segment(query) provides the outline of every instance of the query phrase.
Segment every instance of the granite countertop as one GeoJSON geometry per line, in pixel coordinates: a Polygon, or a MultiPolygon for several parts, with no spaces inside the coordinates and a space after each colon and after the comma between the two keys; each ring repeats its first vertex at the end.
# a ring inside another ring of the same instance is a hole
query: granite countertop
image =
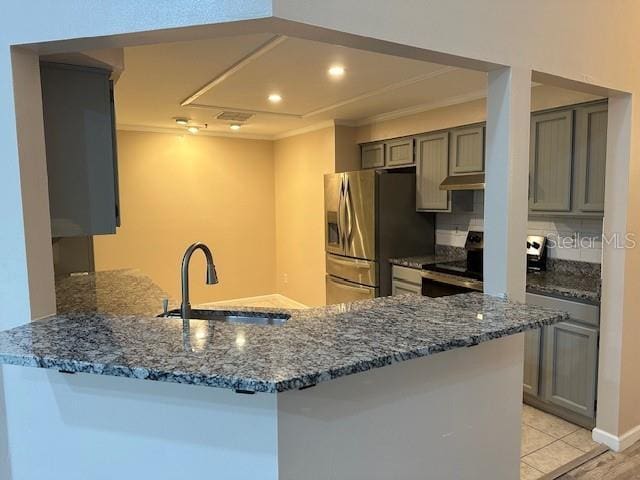
{"type": "Polygon", "coordinates": [[[163,299],[169,299],[169,308],[174,308],[179,305],[146,275],[135,269],[114,270],[71,275],[57,277],[55,282],[57,310],[58,314],[79,313],[106,313],[118,315],[143,315],[154,316],[163,312],[163,299]]]}
{"type": "MultiPolygon", "coordinates": [[[[588,303],[595,305],[600,305],[601,281],[595,269],[589,264],[584,268],[578,265],[585,262],[563,262],[571,268],[564,266],[559,270],[549,270],[542,272],[527,272],[527,292],[532,293],[588,303]]],[[[427,265],[445,260],[450,261],[450,257],[443,259],[439,256],[431,255],[390,259],[391,264],[418,269],[422,269],[427,265]]]]}
{"type": "Polygon", "coordinates": [[[572,273],[559,271],[545,271],[543,272],[529,272],[527,275],[527,292],[532,293],[579,301],[595,305],[600,305],[601,283],[600,278],[592,275],[581,275],[576,273],[572,273]]]}
{"type": "Polygon", "coordinates": [[[434,254],[428,255],[395,258],[389,259],[389,261],[392,265],[396,265],[410,268],[419,269],[423,269],[427,265],[436,263],[441,260],[438,256],[434,254]]]}
{"type": "MultiPolygon", "coordinates": [[[[7,364],[190,384],[257,392],[275,393],[314,385],[319,382],[453,349],[469,346],[536,328],[566,319],[565,314],[535,306],[523,305],[478,293],[469,293],[450,297],[432,298],[410,295],[382,298],[319,308],[287,311],[292,317],[282,326],[241,325],[199,320],[183,321],[178,318],[154,318],[147,315],[117,315],[94,313],[71,313],[28,324],[0,333],[0,362],[7,364]]],[[[243,307],[243,311],[262,311],[243,307]]]]}

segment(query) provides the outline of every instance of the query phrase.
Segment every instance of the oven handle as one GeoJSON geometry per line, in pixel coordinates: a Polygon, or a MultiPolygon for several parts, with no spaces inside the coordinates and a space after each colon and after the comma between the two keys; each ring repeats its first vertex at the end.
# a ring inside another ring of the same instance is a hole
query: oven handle
{"type": "Polygon", "coordinates": [[[425,279],[447,284],[481,292],[483,291],[483,282],[478,280],[463,278],[452,275],[443,274],[438,272],[428,271],[422,271],[421,274],[422,278],[425,279]]]}

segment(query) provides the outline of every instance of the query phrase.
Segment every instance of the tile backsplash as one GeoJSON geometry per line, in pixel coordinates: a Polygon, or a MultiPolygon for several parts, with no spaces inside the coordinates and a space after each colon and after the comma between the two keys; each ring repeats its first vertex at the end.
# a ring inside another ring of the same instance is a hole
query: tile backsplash
{"type": "MultiPolygon", "coordinates": [[[[566,218],[554,216],[530,218],[528,224],[528,233],[532,235],[544,235],[552,240],[549,245],[548,254],[550,258],[596,263],[601,263],[602,249],[602,219],[592,219],[566,218]]],[[[436,213],[436,244],[463,247],[468,230],[483,230],[484,200],[484,192],[477,190],[474,194],[473,211],[468,213],[436,213]]]]}

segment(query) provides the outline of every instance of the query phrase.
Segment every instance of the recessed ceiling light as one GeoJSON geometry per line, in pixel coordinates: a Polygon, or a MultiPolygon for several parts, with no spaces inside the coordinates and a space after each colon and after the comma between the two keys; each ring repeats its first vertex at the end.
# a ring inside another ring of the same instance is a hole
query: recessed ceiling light
{"type": "Polygon", "coordinates": [[[278,103],[282,100],[282,96],[276,93],[272,94],[271,93],[268,97],[268,100],[272,103],[278,103]]]}
{"type": "Polygon", "coordinates": [[[176,125],[177,124],[183,126],[184,126],[188,125],[189,121],[188,119],[179,117],[181,118],[175,118],[176,125]]]}
{"type": "Polygon", "coordinates": [[[345,74],[345,69],[343,66],[339,65],[332,65],[328,70],[328,74],[331,76],[336,78],[341,77],[345,74]]]}
{"type": "Polygon", "coordinates": [[[199,127],[193,126],[191,126],[186,129],[192,134],[197,134],[199,131],[200,130],[199,127]]]}
{"type": "Polygon", "coordinates": [[[240,124],[231,124],[230,127],[230,129],[236,131],[240,130],[241,126],[240,124]]]}

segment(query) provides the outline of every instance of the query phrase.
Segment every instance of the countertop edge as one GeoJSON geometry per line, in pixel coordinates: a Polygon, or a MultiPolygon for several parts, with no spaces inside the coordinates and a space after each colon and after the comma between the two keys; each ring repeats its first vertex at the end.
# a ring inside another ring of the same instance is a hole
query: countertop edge
{"type": "Polygon", "coordinates": [[[175,371],[168,372],[145,367],[127,366],[116,364],[105,364],[68,359],[40,357],[36,355],[0,354],[0,361],[4,364],[53,370],[68,374],[83,373],[134,379],[230,389],[253,393],[282,393],[288,391],[311,387],[327,381],[407,361],[461,348],[468,348],[479,344],[536,329],[569,319],[568,314],[561,314],[526,324],[486,333],[481,335],[450,340],[442,344],[435,344],[412,351],[399,352],[330,369],[324,372],[315,372],[284,380],[268,381],[211,376],[175,371]]]}

